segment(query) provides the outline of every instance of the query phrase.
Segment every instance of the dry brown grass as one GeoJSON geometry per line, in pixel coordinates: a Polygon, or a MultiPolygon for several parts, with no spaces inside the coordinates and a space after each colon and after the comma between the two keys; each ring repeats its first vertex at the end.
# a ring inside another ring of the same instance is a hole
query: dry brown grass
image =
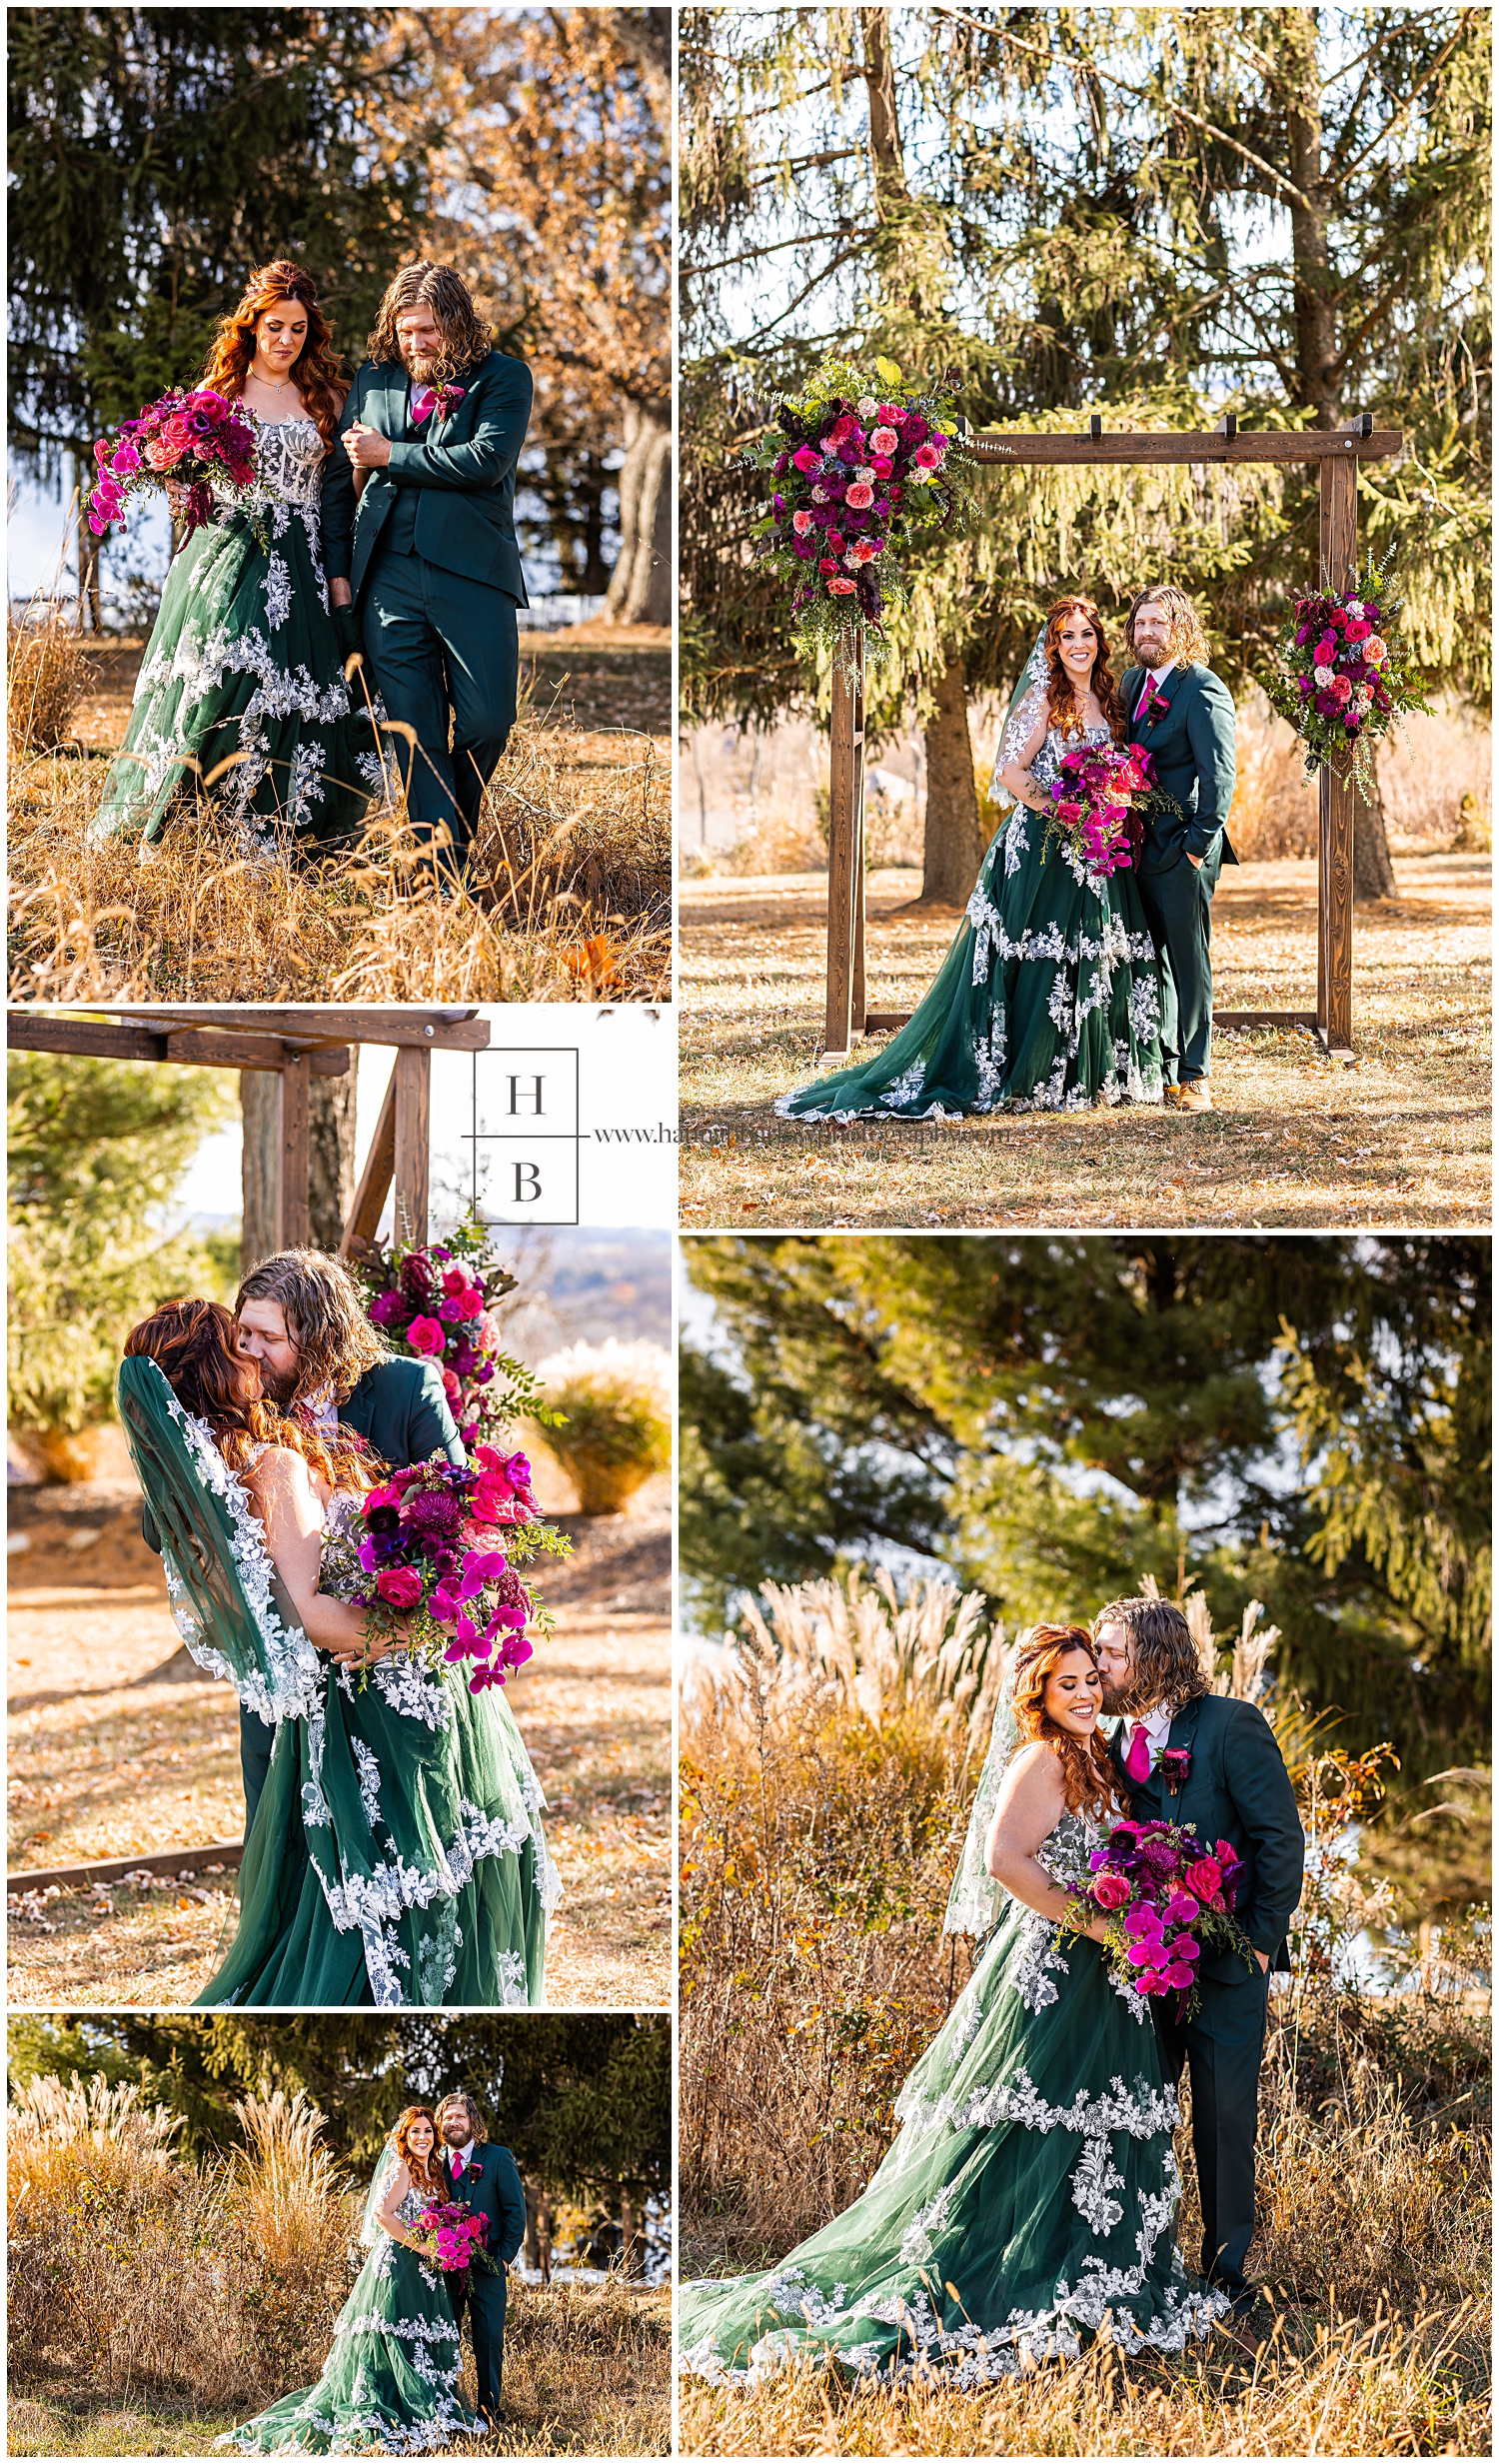
{"type": "MultiPolygon", "coordinates": [[[[851,2202],[894,2136],[893,2095],[970,1973],[970,1953],[937,1930],[998,1681],[997,1654],[970,1604],[934,1587],[889,1615],[875,1591],[770,1590],[774,1628],[748,1626],[738,1675],[698,1665],[684,1694],[680,2151],[685,2277],[764,2267],[851,2202]]],[[[918,2384],[898,2390],[845,2387],[808,2365],[747,2393],[684,2387],[682,2449],[710,2454],[1185,2455],[1487,2453],[1488,2006],[1449,1977],[1424,1994],[1364,1998],[1298,1980],[1275,2000],[1262,2089],[1258,2233],[1249,2270],[1274,2291],[1259,2355],[1226,2332],[1184,2357],[1124,2359],[1104,2352],[966,2397],[918,2384]]],[[[1187,2123],[1177,2136],[1186,2192],[1178,2230],[1189,2255],[1200,2237],[1187,2123]]]]}
{"type": "MultiPolygon", "coordinates": [[[[1215,1039],[1212,1115],[1183,1117],[1147,1107],[937,1124],[796,1125],[776,1119],[774,1098],[817,1075],[825,962],[825,878],[810,876],[687,883],[681,891],[682,1218],[692,1231],[758,1223],[808,1228],[1130,1226],[1344,1229],[1374,1225],[1476,1226],[1490,1222],[1490,859],[1477,853],[1395,858],[1399,898],[1355,910],[1353,1069],[1330,1063],[1301,1031],[1259,1030],[1215,1039]]],[[[1216,999],[1220,1009],[1310,1007],[1316,982],[1314,866],[1289,861],[1245,865],[1220,883],[1213,916],[1216,999]]],[[[914,906],[920,876],[907,871],[873,876],[868,940],[870,1005],[911,1010],[929,987],[959,921],[954,911],[914,906]]]]}
{"type": "Polygon", "coordinates": [[[524,717],[490,786],[471,868],[472,890],[444,893],[419,855],[404,814],[373,825],[355,851],[281,864],[253,863],[229,849],[217,824],[189,817],[174,821],[144,864],[135,838],[90,845],[87,834],[108,767],[98,756],[38,755],[13,767],[11,805],[11,992],[18,999],[64,1002],[140,1000],[523,1001],[668,998],[671,961],[670,763],[660,742],[642,734],[591,735],[524,717]]]}
{"type": "Polygon", "coordinates": [[[77,632],[58,603],[41,601],[28,608],[23,621],[7,620],[8,741],[12,760],[61,747],[71,739],[79,705],[93,678],[77,632]]]}
{"type": "MultiPolygon", "coordinates": [[[[319,2375],[350,2282],[361,2196],[349,2190],[322,2143],[321,2118],[302,2098],[244,2102],[245,2149],[195,2166],[176,2160],[171,2116],[142,2107],[136,2090],[41,2079],[20,2090],[11,2108],[9,2283],[10,2453],[67,2454],[205,2454],[220,2431],[319,2375]]],[[[666,2454],[670,2447],[670,2293],[636,2294],[617,2282],[594,2288],[511,2286],[506,2348],[504,2438],[462,2443],[463,2454],[666,2454]]],[[[463,2392],[474,2402],[472,2367],[463,2392]]]]}

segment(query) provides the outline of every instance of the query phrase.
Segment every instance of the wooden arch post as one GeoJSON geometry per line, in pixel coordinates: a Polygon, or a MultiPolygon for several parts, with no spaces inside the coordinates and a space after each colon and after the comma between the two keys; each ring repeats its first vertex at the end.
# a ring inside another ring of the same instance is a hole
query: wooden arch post
{"type": "MultiPolygon", "coordinates": [[[[1012,465],[1101,464],[1131,467],[1239,462],[1314,463],[1318,470],[1320,586],[1340,593],[1353,587],[1357,573],[1356,479],[1358,461],[1391,458],[1404,448],[1401,431],[1375,431],[1367,414],[1337,431],[1239,432],[1231,413],[1215,432],[1175,435],[1156,432],[1104,434],[1100,417],[1090,419],[1088,435],[982,431],[964,439],[975,462],[1012,465]]],[[[898,1029],[909,1013],[865,1013],[863,788],[864,778],[863,642],[861,633],[849,673],[834,670],[829,783],[828,937],[823,1062],[835,1066],[847,1061],[853,1043],[863,1032],[898,1029]]],[[[1318,964],[1315,1011],[1217,1012],[1214,1024],[1226,1029],[1271,1025],[1310,1027],[1331,1056],[1352,1058],[1353,785],[1322,768],[1319,779],[1318,964]]]]}

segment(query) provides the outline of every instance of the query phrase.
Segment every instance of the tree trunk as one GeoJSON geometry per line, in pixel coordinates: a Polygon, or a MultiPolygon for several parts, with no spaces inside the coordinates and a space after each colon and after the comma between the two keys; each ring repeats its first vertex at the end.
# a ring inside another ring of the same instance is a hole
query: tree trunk
{"type": "Polygon", "coordinates": [[[354,1053],[346,1077],[312,1077],[310,1083],[309,1126],[309,1192],[311,1240],[313,1245],[332,1254],[337,1252],[356,1188],[355,1160],[357,1076],[354,1053]]]}
{"type": "Polygon", "coordinates": [[[550,2285],[552,2273],[553,2211],[550,2193],[544,2189],[539,2196],[537,2215],[537,2234],[539,2250],[539,2262],[544,2287],[550,2285]]]}
{"type": "Polygon", "coordinates": [[[889,41],[888,12],[884,7],[864,7],[859,12],[863,43],[867,95],[869,144],[874,183],[876,219],[882,220],[889,204],[908,202],[889,41]]]}
{"type": "Polygon", "coordinates": [[[1388,847],[1382,795],[1376,778],[1372,796],[1367,796],[1355,789],[1352,884],[1354,902],[1367,902],[1397,896],[1397,886],[1388,847]]]}
{"type": "Polygon", "coordinates": [[[921,900],[964,907],[972,891],[985,852],[980,824],[961,654],[951,653],[937,688],[936,708],[924,731],[927,782],[921,900]]]}
{"type": "Polygon", "coordinates": [[[523,2193],[526,2209],[526,2226],[522,2249],[522,2262],[528,2269],[538,2269],[540,2264],[539,2219],[541,2193],[535,2184],[523,2180],[523,2193]]]}
{"type": "Polygon", "coordinates": [[[672,619],[672,497],[671,406],[669,398],[634,400],[627,405],[625,459],[619,475],[621,548],[602,614],[606,623],[670,626],[672,619]]]}
{"type": "Polygon", "coordinates": [[[279,1247],[279,1084],[273,1073],[244,1071],[239,1075],[242,1122],[242,1217],[241,1269],[242,1275],[279,1247]]]}

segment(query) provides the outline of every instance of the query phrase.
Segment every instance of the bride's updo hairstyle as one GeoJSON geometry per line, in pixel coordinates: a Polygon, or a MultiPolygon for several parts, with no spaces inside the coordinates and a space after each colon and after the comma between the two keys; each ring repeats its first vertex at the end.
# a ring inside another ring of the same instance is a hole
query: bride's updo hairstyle
{"type": "Polygon", "coordinates": [[[397,2156],[406,2166],[413,2183],[436,2189],[442,2188],[441,2174],[438,2170],[442,2144],[435,2113],[425,2105],[415,2104],[403,2109],[390,2136],[397,2156]],[[424,2119],[432,2128],[433,2146],[425,2162],[419,2161],[411,2151],[410,2136],[413,2126],[424,2119]]]}
{"type": "Polygon", "coordinates": [[[1098,645],[1090,684],[1116,743],[1123,743],[1128,732],[1110,667],[1111,655],[1106,633],[1096,602],[1083,597],[1069,596],[1056,601],[1047,613],[1044,643],[1047,677],[1047,695],[1051,723],[1067,739],[1083,735],[1084,719],[1078,704],[1073,681],[1062,660],[1060,644],[1063,627],[1074,612],[1084,615],[1094,631],[1098,645]]]}
{"type": "Polygon", "coordinates": [[[290,261],[280,260],[251,272],[241,302],[220,324],[199,383],[232,399],[240,399],[255,354],[257,323],[268,310],[294,301],[306,311],[308,323],[304,346],[290,376],[329,451],[333,449],[348,378],[332,341],[332,330],[319,305],[313,277],[290,261]]]}
{"type": "Polygon", "coordinates": [[[303,1455],[312,1471],[336,1487],[365,1489],[383,1468],[375,1456],[342,1432],[330,1440],[300,1419],[285,1419],[274,1401],[244,1399],[241,1388],[246,1361],[240,1350],[236,1320],[226,1306],[206,1298],[169,1300],[131,1330],[124,1345],[125,1357],[147,1357],[156,1361],[185,1410],[208,1425],[223,1457],[233,1470],[244,1471],[257,1444],[283,1445],[303,1455]]]}
{"type": "Polygon", "coordinates": [[[1045,1711],[1045,1684],[1068,1652],[1081,1649],[1097,1666],[1089,1630],[1077,1625],[1037,1625],[1019,1647],[1012,1672],[1012,1707],[1020,1741],[1045,1743],[1061,1764],[1064,1803],[1070,1811],[1099,1817],[1118,1807],[1124,1794],[1104,1742],[1095,1727],[1085,1741],[1060,1728],[1045,1711]]]}

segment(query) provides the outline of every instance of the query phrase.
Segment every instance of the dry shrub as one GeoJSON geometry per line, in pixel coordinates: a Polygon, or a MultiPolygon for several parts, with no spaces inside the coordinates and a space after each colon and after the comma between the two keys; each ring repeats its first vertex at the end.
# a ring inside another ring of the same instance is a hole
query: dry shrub
{"type": "Polygon", "coordinates": [[[628,2292],[616,2279],[597,2287],[552,2286],[545,2291],[513,2281],[508,2299],[504,2391],[506,2434],[495,2446],[505,2454],[573,2452],[603,2456],[671,2453],[671,2289],[652,2295],[628,2292]]]}
{"type": "MultiPolygon", "coordinates": [[[[1003,1667],[998,1637],[948,1585],[924,1585],[902,1606],[887,1579],[766,1588],[770,1620],[750,1614],[732,1659],[695,1663],[684,1691],[680,2159],[688,2274],[764,2266],[852,2201],[895,2135],[893,2096],[969,1974],[971,1953],[940,1936],[941,1918],[1003,1667]]],[[[713,2454],[1209,2455],[1487,2453],[1488,2006],[1455,1971],[1419,1994],[1364,1995],[1325,1972],[1276,1990],[1261,2090],[1258,2233],[1250,2270],[1272,2288],[1279,2324],[1257,2362],[1224,2334],[1184,2355],[1123,2359],[1106,2350],[976,2394],[846,2387],[806,2364],[747,2394],[684,2388],[683,2448],[713,2454]]],[[[1218,1683],[1252,1692],[1272,1639],[1249,1615],[1218,1683]]],[[[1186,2187],[1178,2238],[1193,2263],[1200,2236],[1187,2118],[1176,2137],[1186,2187]]],[[[1212,1649],[1201,1603],[1192,1603],[1200,1648],[1212,1649]]]]}
{"type": "Polygon", "coordinates": [[[938,1933],[970,1788],[986,1746],[1000,1667],[999,1638],[982,1623],[979,1598],[941,1582],[920,1583],[902,1605],[884,1573],[875,1580],[764,1587],[771,1619],[750,1611],[734,1659],[692,1668],[682,1698],[683,1812],[680,2138],[684,2193],[715,2216],[714,2233],[780,2253],[853,2198],[892,2134],[892,2098],[946,2010],[949,1957],[938,1933]]]}
{"type": "Polygon", "coordinates": [[[472,865],[473,891],[444,892],[421,857],[404,812],[372,824],[355,851],[283,864],[252,860],[228,844],[221,824],[186,812],[149,852],[133,837],[91,846],[87,832],[107,775],[104,761],[55,758],[34,767],[12,805],[12,990],[16,998],[54,1002],[157,1000],[483,1001],[669,997],[671,948],[670,771],[648,738],[624,765],[584,765],[568,730],[520,725],[489,789],[472,865]]]}
{"type": "Polygon", "coordinates": [[[565,1415],[564,1425],[546,1427],[545,1444],[573,1480],[585,1515],[619,1513],[649,1477],[670,1467],[672,1456],[671,1356],[659,1345],[646,1341],[623,1343],[611,1336],[601,1346],[580,1342],[546,1359],[537,1373],[549,1406],[565,1415]]]}
{"type": "Polygon", "coordinates": [[[77,634],[56,602],[33,602],[20,622],[10,618],[7,629],[8,741],[13,761],[59,748],[69,741],[78,704],[93,677],[77,634]]]}
{"type": "Polygon", "coordinates": [[[135,2087],[83,2086],[75,2076],[70,2085],[42,2076],[17,2089],[11,2106],[9,2153],[9,2366],[13,2385],[72,2380],[111,2391],[181,2391],[203,2404],[257,2406],[318,2375],[351,2280],[349,2258],[357,2213],[319,2140],[324,2119],[300,2097],[240,2108],[251,2146],[229,2160],[190,2166],[173,2156],[178,2124],[164,2108],[145,2108],[135,2087]]]}

